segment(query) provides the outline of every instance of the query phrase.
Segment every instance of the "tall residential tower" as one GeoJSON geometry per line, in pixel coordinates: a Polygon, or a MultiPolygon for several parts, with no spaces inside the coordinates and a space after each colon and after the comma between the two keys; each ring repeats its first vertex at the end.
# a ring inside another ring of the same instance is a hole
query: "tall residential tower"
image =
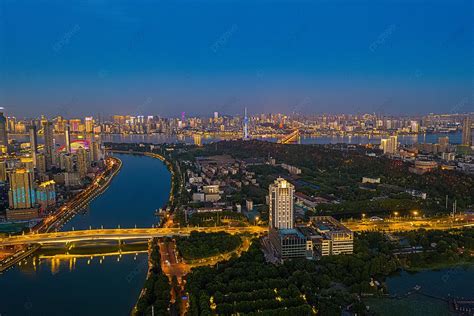
{"type": "Polygon", "coordinates": [[[274,183],[269,186],[270,201],[269,214],[269,221],[270,229],[292,229],[294,225],[293,202],[294,193],[295,189],[293,185],[286,180],[282,178],[277,178],[274,183]]]}
{"type": "Polygon", "coordinates": [[[469,116],[469,114],[464,120],[463,124],[463,128],[462,143],[464,146],[471,146],[472,140],[472,135],[471,120],[469,116]]]}
{"type": "Polygon", "coordinates": [[[6,150],[8,147],[8,141],[7,128],[7,124],[6,119],[2,112],[0,112],[0,146],[5,146],[6,150]]]}

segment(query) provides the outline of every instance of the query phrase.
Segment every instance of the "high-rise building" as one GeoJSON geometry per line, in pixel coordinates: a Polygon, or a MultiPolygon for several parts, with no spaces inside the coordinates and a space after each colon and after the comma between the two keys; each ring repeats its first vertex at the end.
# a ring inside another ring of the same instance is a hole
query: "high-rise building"
{"type": "Polygon", "coordinates": [[[0,112],[0,146],[4,146],[8,151],[8,141],[7,126],[7,122],[5,117],[3,114],[3,112],[0,112]]]}
{"type": "Polygon", "coordinates": [[[56,200],[55,181],[51,180],[50,181],[46,181],[39,184],[37,190],[37,201],[39,205],[41,213],[42,212],[43,212],[49,208],[55,206],[56,202],[56,200]]]}
{"type": "Polygon", "coordinates": [[[295,190],[293,185],[286,180],[282,178],[277,178],[274,183],[269,186],[269,205],[270,203],[269,212],[269,222],[270,228],[279,229],[292,229],[294,225],[293,200],[295,190]]]}
{"type": "Polygon", "coordinates": [[[36,162],[36,166],[38,173],[46,173],[47,170],[46,165],[46,158],[44,153],[41,153],[37,154],[36,162]]]}
{"type": "Polygon", "coordinates": [[[463,122],[463,127],[462,144],[465,146],[471,146],[472,140],[472,135],[471,120],[469,116],[466,116],[466,117],[463,122]]]}
{"type": "Polygon", "coordinates": [[[396,136],[391,136],[388,138],[382,138],[381,141],[380,149],[384,151],[382,152],[385,154],[393,154],[397,153],[398,147],[398,137],[396,136]]]}
{"type": "Polygon", "coordinates": [[[65,139],[66,145],[65,143],[66,151],[67,153],[71,153],[71,142],[70,131],[70,127],[68,123],[65,127],[65,139]]]}
{"type": "Polygon", "coordinates": [[[102,149],[100,140],[93,140],[90,145],[91,157],[92,161],[97,162],[99,162],[103,157],[102,149]]]}
{"type": "Polygon", "coordinates": [[[43,120],[42,123],[44,135],[44,150],[46,165],[46,169],[48,170],[51,168],[54,163],[54,153],[53,132],[53,124],[47,120],[43,120]]]}
{"type": "Polygon", "coordinates": [[[69,122],[70,127],[71,131],[76,133],[81,131],[81,129],[82,121],[79,119],[70,119],[69,122]]]}
{"type": "Polygon", "coordinates": [[[77,155],[77,170],[79,174],[80,178],[84,178],[87,174],[89,166],[89,159],[87,150],[83,148],[79,148],[76,153],[77,155]]]}
{"type": "Polygon", "coordinates": [[[93,117],[85,117],[85,129],[86,133],[91,133],[93,132],[94,122],[93,117]]]}
{"type": "Polygon", "coordinates": [[[10,186],[9,193],[9,209],[26,209],[33,208],[36,203],[36,195],[34,185],[34,174],[31,170],[25,169],[17,169],[8,173],[10,186]]]}
{"type": "Polygon", "coordinates": [[[195,134],[193,135],[194,143],[197,146],[202,146],[202,136],[199,134],[195,134]]]}
{"type": "Polygon", "coordinates": [[[1,161],[0,162],[0,181],[2,182],[6,182],[7,178],[7,164],[5,160],[1,161]]]}
{"type": "Polygon", "coordinates": [[[33,123],[29,128],[30,145],[31,151],[31,155],[33,160],[33,164],[35,168],[37,164],[37,149],[38,145],[37,136],[37,130],[35,125],[33,123]]]}

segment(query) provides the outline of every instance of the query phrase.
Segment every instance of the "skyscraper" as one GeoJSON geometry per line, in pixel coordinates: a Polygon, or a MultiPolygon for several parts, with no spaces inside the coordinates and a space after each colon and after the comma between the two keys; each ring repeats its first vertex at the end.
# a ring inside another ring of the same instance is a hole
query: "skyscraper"
{"type": "Polygon", "coordinates": [[[87,174],[89,166],[89,161],[88,152],[83,148],[79,148],[76,153],[77,155],[77,170],[81,178],[84,178],[87,174]]]}
{"type": "Polygon", "coordinates": [[[37,136],[37,131],[36,127],[33,122],[29,129],[30,145],[34,168],[35,167],[37,166],[37,149],[38,145],[37,136]]]}
{"type": "Polygon", "coordinates": [[[8,149],[8,141],[7,128],[7,124],[5,116],[4,117],[3,112],[0,112],[0,146],[6,146],[4,147],[8,149]]]}
{"type": "Polygon", "coordinates": [[[71,153],[71,146],[70,131],[70,127],[68,123],[65,127],[65,139],[66,145],[65,143],[67,153],[71,153]]]}
{"type": "Polygon", "coordinates": [[[52,180],[48,181],[46,181],[39,184],[37,190],[37,201],[42,212],[46,210],[51,207],[55,206],[56,202],[56,199],[55,182],[52,180]]]}
{"type": "Polygon", "coordinates": [[[7,178],[7,164],[5,160],[1,161],[0,162],[0,181],[2,182],[6,182],[7,178]]]}
{"type": "Polygon", "coordinates": [[[397,153],[398,147],[398,137],[396,136],[390,136],[390,138],[382,138],[381,141],[380,149],[384,151],[382,152],[385,154],[393,154],[397,153]]]}
{"type": "Polygon", "coordinates": [[[85,117],[85,127],[86,133],[93,133],[93,129],[94,123],[93,117],[85,117]]]}
{"type": "Polygon", "coordinates": [[[471,121],[469,115],[464,119],[463,126],[463,131],[462,140],[462,144],[466,146],[471,146],[472,140],[472,136],[471,121]]]}
{"type": "Polygon", "coordinates": [[[53,155],[54,153],[53,132],[53,124],[47,120],[43,120],[42,123],[43,127],[45,144],[44,145],[44,151],[46,163],[46,169],[49,170],[52,166],[54,163],[53,155]]]}
{"type": "Polygon", "coordinates": [[[269,186],[269,201],[270,205],[269,210],[269,224],[271,229],[292,229],[294,220],[293,207],[294,186],[286,180],[282,178],[277,178],[274,183],[269,186]]]}
{"type": "Polygon", "coordinates": [[[9,209],[24,209],[33,208],[36,203],[36,195],[34,185],[34,175],[32,171],[27,169],[18,169],[8,173],[10,186],[9,193],[9,209]]]}

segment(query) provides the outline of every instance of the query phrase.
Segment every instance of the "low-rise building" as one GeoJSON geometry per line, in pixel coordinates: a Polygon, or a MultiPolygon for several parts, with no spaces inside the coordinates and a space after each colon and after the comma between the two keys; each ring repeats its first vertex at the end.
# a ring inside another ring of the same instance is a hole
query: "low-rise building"
{"type": "Polygon", "coordinates": [[[321,236],[321,238],[313,238],[315,252],[320,256],[346,254],[353,254],[354,235],[353,232],[331,216],[316,216],[310,218],[311,224],[321,236]]]}
{"type": "Polygon", "coordinates": [[[276,255],[279,260],[283,260],[295,258],[303,258],[307,256],[307,240],[305,236],[297,229],[279,229],[271,228],[269,232],[269,239],[272,246],[274,247],[276,255]]]}

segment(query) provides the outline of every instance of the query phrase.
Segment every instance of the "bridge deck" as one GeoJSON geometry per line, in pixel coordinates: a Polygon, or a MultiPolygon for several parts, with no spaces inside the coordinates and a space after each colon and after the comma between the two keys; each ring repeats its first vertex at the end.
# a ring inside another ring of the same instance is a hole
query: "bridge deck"
{"type": "Polygon", "coordinates": [[[104,229],[84,230],[61,232],[34,234],[28,234],[8,237],[0,239],[0,247],[5,246],[29,244],[67,243],[69,242],[103,240],[121,240],[148,239],[156,237],[188,236],[192,231],[207,232],[226,232],[231,234],[252,233],[261,234],[267,232],[267,228],[258,226],[251,226],[247,227],[204,227],[182,228],[144,228],[104,229]]]}

